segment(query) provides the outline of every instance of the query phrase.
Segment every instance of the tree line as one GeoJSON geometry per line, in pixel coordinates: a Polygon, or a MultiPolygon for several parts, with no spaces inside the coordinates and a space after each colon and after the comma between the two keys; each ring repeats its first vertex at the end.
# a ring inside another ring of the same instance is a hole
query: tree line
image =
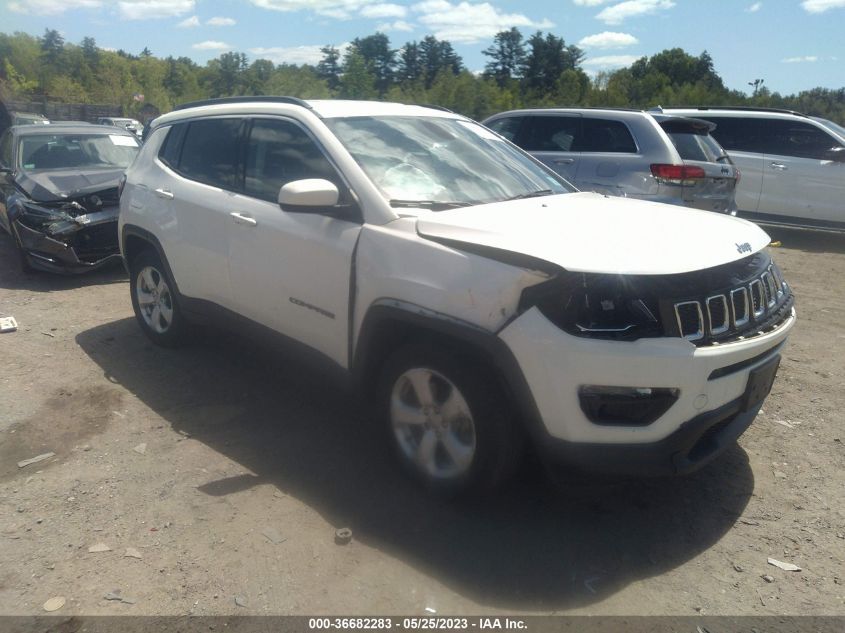
{"type": "Polygon", "coordinates": [[[526,38],[516,27],[498,33],[483,54],[487,60],[483,73],[471,73],[450,42],[430,35],[394,49],[387,35],[380,33],[354,39],[344,51],[332,46],[323,47],[318,64],[276,64],[266,59],[250,59],[243,52],[227,52],[201,66],[186,56],[159,58],[146,48],[139,55],[99,48],[94,38],[86,37],[78,44],[66,42],[57,30],[47,29],[41,38],[24,33],[0,34],[0,93],[16,99],[51,99],[71,103],[102,103],[122,106],[127,114],[136,113],[144,101],[165,113],[181,102],[225,96],[274,94],[310,98],[378,99],[439,105],[476,119],[513,108],[563,106],[595,106],[648,108],[657,105],[748,105],[791,109],[845,123],[845,89],[817,88],[789,96],[770,91],[763,79],[754,79],[752,95],[726,88],[707,51],[695,56],[678,47],[636,60],[631,66],[590,76],[584,70],[585,52],[552,33],[537,32],[526,38]]]}

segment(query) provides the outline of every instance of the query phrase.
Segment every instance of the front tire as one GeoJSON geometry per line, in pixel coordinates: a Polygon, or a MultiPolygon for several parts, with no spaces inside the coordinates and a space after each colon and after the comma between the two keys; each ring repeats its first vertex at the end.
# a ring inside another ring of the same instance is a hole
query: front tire
{"type": "Polygon", "coordinates": [[[175,347],[184,343],[187,337],[187,323],[180,309],[174,283],[170,278],[158,255],[148,248],[137,255],[130,266],[130,290],[133,309],[143,332],[156,344],[165,347],[175,347]]]}
{"type": "Polygon", "coordinates": [[[392,354],[383,367],[377,390],[377,404],[398,461],[410,475],[435,492],[450,495],[489,491],[510,477],[519,465],[523,452],[523,438],[515,423],[510,405],[493,373],[483,360],[473,356],[455,354],[435,345],[406,345],[392,354]]]}

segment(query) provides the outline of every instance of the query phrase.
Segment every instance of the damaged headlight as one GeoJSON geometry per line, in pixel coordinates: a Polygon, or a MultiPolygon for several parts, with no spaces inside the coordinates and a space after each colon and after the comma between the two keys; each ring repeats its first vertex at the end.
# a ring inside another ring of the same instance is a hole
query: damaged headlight
{"type": "Polygon", "coordinates": [[[550,321],[563,330],[573,335],[614,340],[631,340],[662,335],[660,312],[656,299],[643,295],[624,275],[609,275],[565,273],[551,280],[525,290],[522,297],[522,310],[535,305],[550,321]]]}

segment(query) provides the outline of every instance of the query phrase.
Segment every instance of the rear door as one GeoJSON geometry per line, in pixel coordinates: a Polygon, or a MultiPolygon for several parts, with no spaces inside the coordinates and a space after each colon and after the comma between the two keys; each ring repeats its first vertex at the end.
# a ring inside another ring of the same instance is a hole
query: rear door
{"type": "Polygon", "coordinates": [[[225,236],[229,225],[233,199],[240,186],[241,143],[245,122],[242,117],[215,117],[173,126],[159,153],[159,160],[169,168],[168,176],[151,185],[149,194],[157,198],[159,230],[167,257],[181,293],[194,298],[203,299],[231,308],[232,296],[228,265],[228,250],[225,236]]]}
{"type": "Polygon", "coordinates": [[[580,133],[575,142],[575,149],[579,150],[580,154],[576,178],[578,187],[583,190],[618,196],[646,196],[654,193],[648,163],[639,150],[633,134],[623,121],[584,114],[580,133]]]}
{"type": "Polygon", "coordinates": [[[710,133],[728,153],[734,164],[740,169],[741,177],[736,189],[735,201],[739,211],[754,213],[758,211],[763,183],[765,157],[763,153],[762,134],[765,120],[747,116],[737,117],[726,117],[695,113],[695,117],[710,121],[718,126],[710,133]]]}
{"type": "Polygon", "coordinates": [[[765,128],[765,164],[761,199],[758,212],[786,218],[792,217],[825,223],[834,222],[845,223],[845,164],[828,160],[828,152],[835,147],[842,147],[842,143],[823,129],[810,122],[782,119],[770,119],[765,128]]]}
{"type": "Polygon", "coordinates": [[[570,182],[577,186],[576,175],[581,152],[575,148],[576,139],[582,134],[581,127],[582,116],[577,113],[538,113],[526,117],[516,138],[516,143],[570,182]]]}

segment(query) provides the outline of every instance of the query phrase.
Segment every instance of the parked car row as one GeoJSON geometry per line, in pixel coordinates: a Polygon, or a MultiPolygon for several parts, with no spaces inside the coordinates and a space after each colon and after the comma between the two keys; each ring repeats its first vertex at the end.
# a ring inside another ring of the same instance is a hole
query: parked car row
{"type": "Polygon", "coordinates": [[[828,229],[845,230],[845,129],[830,121],[789,111],[735,108],[662,108],[661,113],[677,116],[692,116],[711,122],[716,126],[712,133],[742,171],[743,178],[737,190],[737,205],[741,215],[760,222],[828,229]]]}
{"type": "Polygon", "coordinates": [[[582,190],[668,203],[724,213],[735,212],[734,196],[740,173],[726,153],[710,134],[715,125],[699,119],[618,109],[545,109],[541,110],[518,110],[495,115],[483,123],[527,151],[582,190]]]}
{"type": "Polygon", "coordinates": [[[345,376],[370,398],[400,464],[429,488],[450,493],[484,490],[509,477],[529,445],[547,462],[594,472],[647,475],[690,473],[718,457],[752,423],[773,383],[785,341],[795,322],[792,291],[766,250],[770,238],[756,225],[731,215],[661,203],[668,200],[724,212],[738,174],[708,135],[713,125],[694,118],[601,110],[571,114],[523,112],[489,122],[519,143],[526,139],[539,161],[485,126],[448,111],[400,104],[251,97],[193,103],[155,119],[141,151],[128,169],[120,198],[119,241],[130,278],[129,293],[139,326],[156,345],[177,346],[197,322],[220,322],[240,330],[270,332],[345,376]],[[595,189],[579,192],[562,173],[595,189]]]}

